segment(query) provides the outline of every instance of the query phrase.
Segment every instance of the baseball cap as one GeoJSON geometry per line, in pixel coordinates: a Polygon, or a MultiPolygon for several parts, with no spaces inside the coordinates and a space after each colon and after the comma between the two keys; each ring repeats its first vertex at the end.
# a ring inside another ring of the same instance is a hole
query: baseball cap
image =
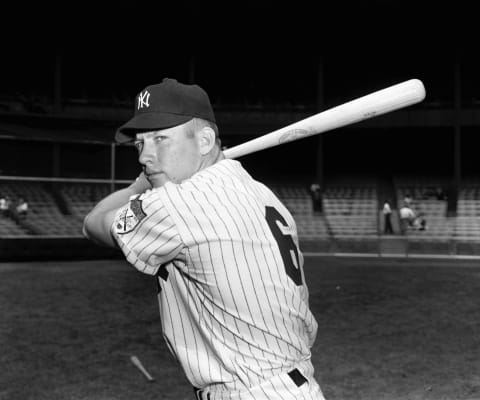
{"type": "Polygon", "coordinates": [[[154,130],[165,129],[185,123],[195,117],[204,119],[215,123],[215,116],[208,95],[200,86],[196,85],[183,84],[174,79],[166,78],[160,83],[147,86],[135,97],[134,116],[117,130],[115,134],[115,140],[119,143],[123,143],[131,141],[138,132],[154,130]]]}

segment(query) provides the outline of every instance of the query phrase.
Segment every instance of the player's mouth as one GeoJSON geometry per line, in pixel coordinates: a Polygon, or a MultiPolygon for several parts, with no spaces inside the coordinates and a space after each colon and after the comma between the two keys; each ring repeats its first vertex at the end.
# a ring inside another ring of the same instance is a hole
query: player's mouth
{"type": "Polygon", "coordinates": [[[146,177],[148,178],[148,177],[160,174],[162,172],[146,169],[148,168],[144,168],[143,171],[146,177]]]}
{"type": "Polygon", "coordinates": [[[160,172],[146,172],[145,175],[148,181],[153,185],[155,180],[157,180],[162,173],[160,172]]]}
{"type": "Polygon", "coordinates": [[[145,174],[148,178],[149,177],[156,175],[161,174],[161,172],[145,172],[145,174]]]}

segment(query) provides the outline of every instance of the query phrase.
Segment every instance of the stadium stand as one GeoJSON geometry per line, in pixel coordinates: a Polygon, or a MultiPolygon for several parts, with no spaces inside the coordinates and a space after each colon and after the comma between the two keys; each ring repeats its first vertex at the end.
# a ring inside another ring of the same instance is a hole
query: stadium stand
{"type": "Polygon", "coordinates": [[[415,235],[427,238],[440,238],[451,237],[455,230],[455,218],[447,216],[447,200],[442,196],[443,190],[447,183],[446,179],[430,177],[398,177],[394,179],[398,207],[400,208],[406,195],[409,194],[412,199],[412,203],[411,207],[417,215],[421,214],[427,220],[427,229],[423,231],[411,229],[408,233],[411,235],[415,235]]]}
{"type": "Polygon", "coordinates": [[[325,188],[323,196],[324,212],[333,236],[368,236],[377,235],[378,231],[378,203],[376,185],[367,181],[362,183],[357,182],[353,183],[340,182],[336,184],[332,183],[328,184],[325,188]]]}
{"type": "Polygon", "coordinates": [[[72,183],[68,184],[64,183],[58,188],[61,195],[65,200],[69,207],[72,214],[80,220],[83,221],[85,216],[93,207],[96,203],[110,193],[110,189],[108,184],[100,183],[96,184],[90,183],[72,183]]]}
{"type": "MultiPolygon", "coordinates": [[[[344,180],[331,180],[325,183],[323,195],[323,214],[315,213],[308,187],[304,182],[290,183],[269,183],[270,187],[282,200],[297,222],[298,234],[304,249],[308,249],[333,253],[344,252],[372,252],[396,254],[477,254],[480,250],[476,243],[480,234],[480,182],[468,182],[462,188],[458,197],[458,214],[447,216],[446,200],[436,198],[435,189],[443,183],[427,177],[423,180],[416,178],[405,178],[394,180],[396,213],[406,193],[410,193],[413,199],[413,208],[418,212],[423,212],[427,221],[427,231],[410,230],[406,236],[401,236],[397,229],[395,235],[383,235],[381,225],[381,201],[376,183],[371,180],[348,182],[344,180]]],[[[24,196],[28,201],[30,208],[27,218],[21,222],[6,216],[0,216],[0,235],[3,241],[3,252],[18,256],[26,251],[7,238],[38,238],[37,242],[28,241],[29,254],[44,253],[51,258],[58,253],[53,244],[44,241],[49,238],[67,240],[82,254],[100,254],[100,250],[85,242],[81,233],[83,218],[90,209],[112,189],[107,179],[101,182],[71,181],[63,182],[19,180],[0,181],[0,192],[14,200],[24,196]]],[[[64,251],[67,257],[69,251],[67,246],[64,251]]]]}
{"type": "Polygon", "coordinates": [[[480,238],[480,181],[466,181],[459,192],[457,210],[457,214],[454,235],[460,238],[469,239],[480,238]]]}
{"type": "Polygon", "coordinates": [[[378,231],[378,221],[377,216],[378,204],[376,184],[370,180],[351,183],[341,180],[331,182],[326,186],[323,195],[323,212],[320,216],[313,212],[313,207],[311,198],[306,185],[302,184],[271,184],[270,186],[283,202],[295,218],[300,238],[309,239],[342,236],[355,236],[359,237],[376,236],[378,231]]]}
{"type": "MultiPolygon", "coordinates": [[[[0,182],[0,191],[14,199],[21,197],[27,198],[30,206],[28,218],[24,221],[15,223],[13,219],[3,217],[0,221],[0,235],[67,236],[81,237],[81,229],[84,217],[93,206],[110,192],[110,184],[100,183],[65,182],[55,185],[39,182],[0,182]]],[[[278,195],[295,218],[300,238],[305,239],[325,238],[337,235],[375,235],[377,231],[377,201],[375,197],[375,188],[371,186],[358,187],[337,186],[326,189],[324,201],[324,212],[321,216],[314,213],[311,198],[306,186],[302,184],[271,184],[272,190],[278,195]]]]}
{"type": "Polygon", "coordinates": [[[70,237],[81,236],[81,221],[71,215],[62,213],[49,186],[40,182],[10,182],[0,182],[0,191],[11,198],[14,202],[21,197],[27,199],[29,206],[28,216],[24,220],[16,222],[17,228],[9,231],[10,235],[22,234],[56,236],[68,236],[70,237]]]}
{"type": "Polygon", "coordinates": [[[323,215],[314,215],[310,196],[305,185],[299,184],[277,184],[279,183],[269,185],[273,191],[277,194],[287,208],[295,218],[297,225],[298,234],[301,239],[312,239],[321,237],[325,237],[329,235],[328,228],[328,223],[323,215]]]}
{"type": "Polygon", "coordinates": [[[12,219],[8,217],[4,216],[0,216],[0,237],[13,236],[23,236],[31,234],[28,229],[23,227],[19,225],[12,219]]]}

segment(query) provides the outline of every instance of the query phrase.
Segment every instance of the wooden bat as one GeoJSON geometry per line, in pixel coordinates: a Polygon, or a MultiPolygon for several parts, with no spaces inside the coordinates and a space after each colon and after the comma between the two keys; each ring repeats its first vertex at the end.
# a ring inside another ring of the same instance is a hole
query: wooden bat
{"type": "Polygon", "coordinates": [[[268,148],[310,136],[318,134],[368,119],[412,105],[423,100],[426,94],[423,83],[417,79],[411,79],[394,85],[324,111],[302,120],[231,148],[224,150],[225,158],[236,158],[268,148]]]}
{"type": "Polygon", "coordinates": [[[129,357],[131,361],[134,365],[134,366],[138,368],[142,374],[146,377],[148,381],[152,382],[155,380],[154,379],[144,367],[142,363],[140,361],[137,356],[133,355],[129,357]]]}

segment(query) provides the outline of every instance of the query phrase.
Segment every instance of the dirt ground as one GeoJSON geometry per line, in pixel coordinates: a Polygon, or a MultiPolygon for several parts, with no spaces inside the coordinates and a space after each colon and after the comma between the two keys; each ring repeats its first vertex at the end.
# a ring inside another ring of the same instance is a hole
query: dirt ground
{"type": "MultiPolygon", "coordinates": [[[[305,271],[310,292],[311,306],[319,324],[317,339],[312,352],[317,377],[327,400],[362,400],[387,399],[391,400],[444,399],[453,400],[480,399],[480,262],[448,259],[395,259],[328,257],[306,257],[305,271]]],[[[20,263],[0,263],[0,348],[0,400],[77,400],[192,399],[192,391],[181,370],[168,351],[162,339],[156,299],[156,284],[152,278],[139,273],[122,261],[95,261],[20,263]],[[130,354],[136,354],[156,380],[151,384],[134,368],[129,359],[130,354]]]]}

